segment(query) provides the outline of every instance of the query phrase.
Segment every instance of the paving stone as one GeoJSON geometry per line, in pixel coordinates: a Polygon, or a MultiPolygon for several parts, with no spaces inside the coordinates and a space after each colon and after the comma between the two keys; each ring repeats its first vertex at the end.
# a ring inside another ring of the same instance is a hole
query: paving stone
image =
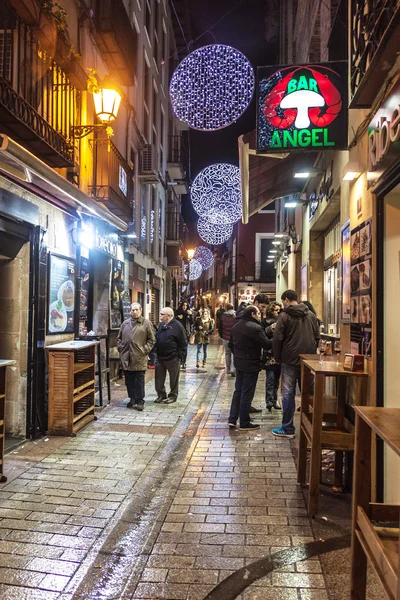
{"type": "Polygon", "coordinates": [[[65,560],[53,560],[41,558],[35,558],[28,563],[26,568],[33,571],[37,571],[50,574],[70,576],[75,572],[79,565],[78,563],[63,561],[65,560]]]}
{"type": "Polygon", "coordinates": [[[190,586],[183,584],[174,584],[170,583],[164,584],[139,583],[136,588],[134,594],[134,598],[151,598],[171,600],[186,600],[190,586]]]}

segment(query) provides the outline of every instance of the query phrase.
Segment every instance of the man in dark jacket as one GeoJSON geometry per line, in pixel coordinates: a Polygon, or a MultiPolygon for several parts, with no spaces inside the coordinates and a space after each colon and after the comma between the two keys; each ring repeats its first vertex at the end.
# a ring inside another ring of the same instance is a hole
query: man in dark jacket
{"type": "Polygon", "coordinates": [[[231,351],[229,347],[230,336],[233,327],[236,323],[236,316],[233,305],[230,303],[226,303],[226,311],[222,315],[220,319],[218,328],[219,334],[223,342],[225,354],[225,360],[227,373],[234,377],[235,373],[233,364],[231,351]]]}
{"type": "Polygon", "coordinates": [[[278,437],[294,438],[295,430],[293,420],[295,409],[295,400],[296,382],[300,383],[300,354],[312,354],[316,353],[319,337],[319,330],[317,318],[304,303],[297,304],[297,293],[292,290],[287,290],[281,296],[284,307],[278,318],[273,337],[273,352],[275,359],[281,363],[281,374],[283,390],[282,401],[283,418],[281,428],[272,430],[272,434],[278,437]]]}
{"type": "Polygon", "coordinates": [[[156,403],[164,403],[168,404],[176,402],[178,394],[179,378],[180,366],[181,360],[185,357],[187,348],[187,338],[186,333],[181,323],[174,319],[174,313],[171,307],[163,307],[160,312],[160,324],[157,331],[156,340],[155,383],[155,387],[157,394],[156,403]],[[165,387],[166,373],[169,372],[170,388],[170,392],[167,397],[165,387]]]}
{"type": "Polygon", "coordinates": [[[240,430],[248,430],[257,429],[261,426],[250,422],[250,416],[249,412],[256,387],[259,372],[262,368],[261,355],[261,349],[271,349],[272,343],[267,338],[260,324],[261,312],[256,306],[249,306],[243,312],[232,329],[229,345],[234,355],[234,363],[236,370],[236,383],[231,405],[229,420],[229,426],[235,428],[238,417],[240,417],[240,430]]]}

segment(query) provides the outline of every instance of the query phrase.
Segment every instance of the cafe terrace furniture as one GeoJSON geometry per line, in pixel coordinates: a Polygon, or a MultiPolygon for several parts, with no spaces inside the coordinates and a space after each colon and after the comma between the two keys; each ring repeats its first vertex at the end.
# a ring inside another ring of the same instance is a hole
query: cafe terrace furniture
{"type": "Polygon", "coordinates": [[[307,446],[311,447],[309,479],[308,512],[310,516],[315,516],[318,512],[319,491],[321,471],[321,450],[326,449],[335,450],[335,486],[342,486],[343,456],[343,451],[354,451],[354,434],[352,425],[346,417],[346,388],[348,379],[352,377],[360,378],[360,384],[358,404],[366,404],[368,391],[368,374],[364,372],[352,372],[344,370],[342,364],[337,365],[335,360],[325,361],[321,364],[316,354],[313,358],[302,356],[301,376],[302,380],[299,451],[298,464],[298,483],[306,484],[307,446]],[[336,412],[324,412],[326,378],[336,377],[336,412]],[[310,395],[310,387],[314,375],[314,396],[310,395]]]}
{"type": "MultiPolygon", "coordinates": [[[[400,600],[400,547],[399,526],[400,506],[372,502],[371,475],[374,460],[372,455],[373,437],[378,436],[395,453],[400,457],[400,408],[369,407],[355,407],[356,418],[355,431],[355,461],[353,487],[352,555],[351,572],[351,600],[366,600],[367,559],[368,559],[385,591],[387,599],[400,600]]],[[[392,474],[398,478],[399,472],[392,474]]]]}
{"type": "Polygon", "coordinates": [[[7,478],[3,475],[4,455],[5,427],[5,418],[6,396],[6,367],[16,364],[14,360],[6,360],[0,359],[0,439],[0,482],[2,483],[7,481],[7,478]]]}
{"type": "Polygon", "coordinates": [[[59,435],[74,435],[95,418],[95,349],[100,341],[79,341],[75,340],[47,346],[48,354],[48,433],[59,435]]]}

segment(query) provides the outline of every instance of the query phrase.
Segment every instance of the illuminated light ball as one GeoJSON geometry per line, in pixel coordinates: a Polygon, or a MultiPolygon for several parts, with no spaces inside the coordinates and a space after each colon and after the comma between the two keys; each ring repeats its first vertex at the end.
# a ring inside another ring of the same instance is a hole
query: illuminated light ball
{"type": "Polygon", "coordinates": [[[221,244],[227,241],[231,236],[233,232],[233,224],[218,225],[212,223],[208,220],[204,218],[200,217],[198,221],[197,226],[198,232],[201,238],[206,242],[210,244],[217,245],[221,244]]]}
{"type": "Polygon", "coordinates": [[[212,251],[208,248],[204,246],[200,246],[195,249],[194,258],[200,262],[204,271],[211,267],[214,262],[214,257],[212,251]]]}
{"type": "Polygon", "coordinates": [[[189,263],[189,280],[195,280],[199,278],[201,274],[203,269],[201,264],[198,260],[194,259],[191,259],[189,263]]]}
{"type": "Polygon", "coordinates": [[[213,223],[221,225],[225,224],[234,223],[242,217],[242,207],[241,186],[240,169],[235,165],[223,163],[217,163],[207,167],[200,172],[194,180],[190,190],[191,201],[194,209],[200,216],[206,218],[213,223]]]}
{"type": "Polygon", "coordinates": [[[202,131],[213,131],[227,127],[236,121],[246,110],[251,100],[254,90],[255,80],[253,68],[248,60],[241,52],[230,46],[213,44],[201,48],[192,52],[179,64],[172,77],[170,85],[170,98],[173,110],[177,118],[193,128],[202,131]]]}

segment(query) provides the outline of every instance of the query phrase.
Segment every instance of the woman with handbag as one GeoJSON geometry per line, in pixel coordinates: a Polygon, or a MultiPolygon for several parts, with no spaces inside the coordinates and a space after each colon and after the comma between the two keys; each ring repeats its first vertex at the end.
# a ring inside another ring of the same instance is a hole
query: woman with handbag
{"type": "MultiPolygon", "coordinates": [[[[193,324],[192,312],[189,307],[187,302],[184,300],[176,311],[176,319],[181,323],[185,330],[188,342],[190,342],[192,332],[193,324]]],[[[185,354],[181,360],[181,369],[186,370],[187,348],[185,354]]]]}
{"type": "Polygon", "coordinates": [[[214,320],[211,318],[209,309],[203,309],[200,315],[196,318],[194,323],[195,341],[197,347],[196,368],[200,368],[200,360],[201,350],[203,350],[203,367],[206,366],[207,356],[207,347],[210,341],[209,337],[214,330],[214,320]]]}

